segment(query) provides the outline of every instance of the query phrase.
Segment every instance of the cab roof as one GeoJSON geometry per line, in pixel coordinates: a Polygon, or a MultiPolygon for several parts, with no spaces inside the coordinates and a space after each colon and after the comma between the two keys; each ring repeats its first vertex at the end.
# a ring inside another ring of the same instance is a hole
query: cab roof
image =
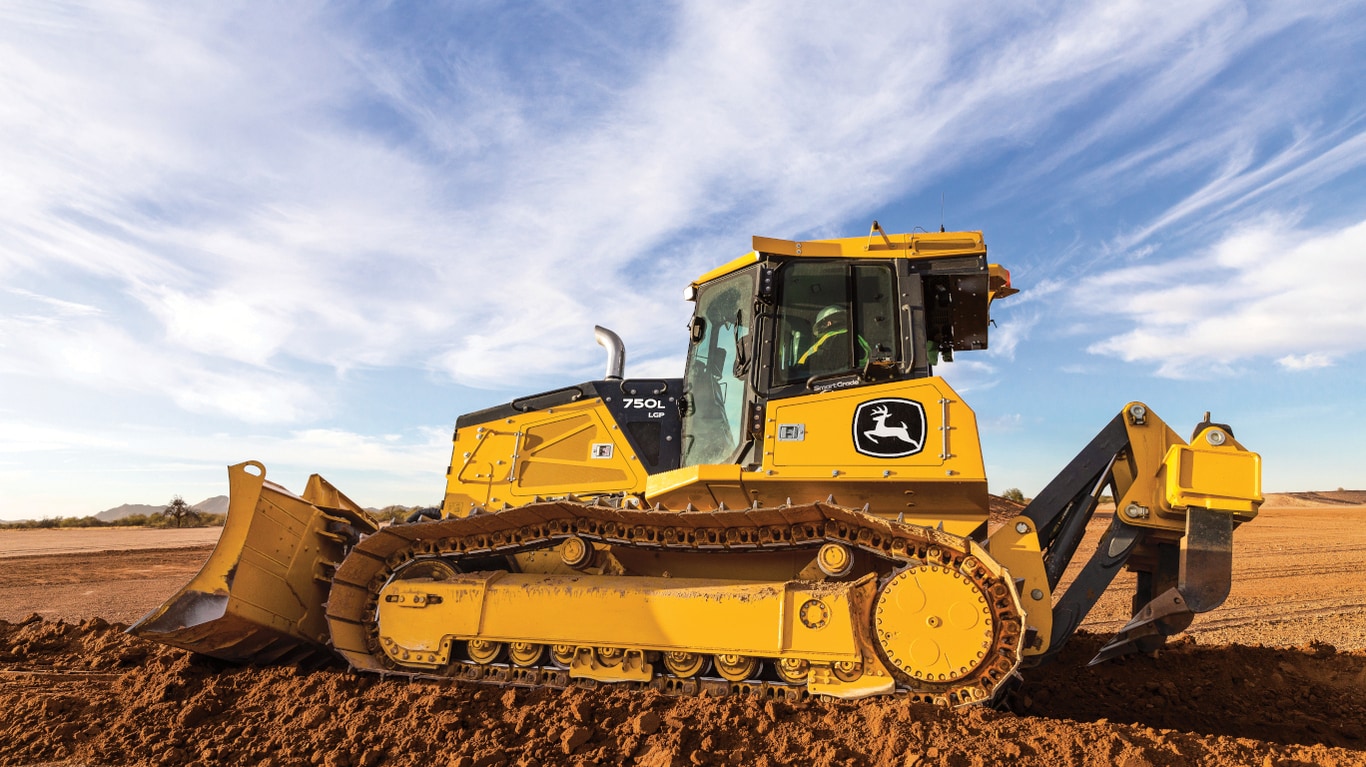
{"type": "MultiPolygon", "coordinates": [[[[979,255],[985,260],[986,246],[981,231],[887,233],[875,222],[867,237],[800,241],[754,236],[752,251],[702,275],[691,284],[694,288],[760,261],[767,255],[807,258],[885,259],[894,258],[914,260],[979,255]]],[[[991,299],[1003,298],[1018,291],[1011,287],[1009,272],[999,265],[991,264],[988,268],[991,279],[991,299]]]]}

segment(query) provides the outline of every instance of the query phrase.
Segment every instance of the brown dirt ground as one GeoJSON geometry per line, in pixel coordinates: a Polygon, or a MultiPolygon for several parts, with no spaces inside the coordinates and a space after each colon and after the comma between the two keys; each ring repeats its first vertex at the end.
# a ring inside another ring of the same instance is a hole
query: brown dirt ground
{"type": "Polygon", "coordinates": [[[222,527],[174,528],[167,529],[124,527],[104,528],[76,528],[0,530],[0,558],[91,552],[175,548],[211,545],[216,543],[222,531],[222,527]]]}
{"type": "MultiPolygon", "coordinates": [[[[1203,617],[1162,651],[1087,668],[1086,661],[1122,621],[1133,581],[1122,575],[1066,650],[1054,663],[1029,671],[1009,710],[947,711],[898,700],[876,699],[854,703],[669,697],[607,688],[542,691],[380,679],[335,668],[240,668],[129,637],[118,630],[188,581],[209,553],[207,546],[0,559],[0,713],[0,765],[320,765],[338,767],[389,765],[783,765],[1121,765],[1125,767],[1366,765],[1366,579],[1361,576],[1366,540],[1366,507],[1326,501],[1264,508],[1260,518],[1236,532],[1234,591],[1224,607],[1203,617]]],[[[1098,517],[1090,534],[1096,537],[1108,519],[1098,517]]]]}

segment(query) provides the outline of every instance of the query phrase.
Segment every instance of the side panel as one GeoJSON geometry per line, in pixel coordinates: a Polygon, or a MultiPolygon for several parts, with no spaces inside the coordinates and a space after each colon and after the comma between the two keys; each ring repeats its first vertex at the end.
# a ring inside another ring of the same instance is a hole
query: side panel
{"type": "Polygon", "coordinates": [[[746,486],[762,503],[801,502],[833,496],[839,504],[857,508],[866,504],[873,514],[901,518],[906,522],[944,529],[958,535],[971,535],[986,522],[988,507],[987,486],[974,413],[941,378],[924,378],[824,392],[770,402],[768,409],[762,467],[744,476],[746,486]]]}
{"type": "Polygon", "coordinates": [[[695,466],[653,476],[646,499],[678,510],[690,503],[697,508],[715,508],[720,501],[730,508],[810,503],[833,497],[838,505],[857,508],[867,505],[871,513],[929,527],[964,536],[979,533],[988,515],[988,493],[974,413],[941,378],[925,378],[822,392],[768,402],[763,433],[763,452],[759,466],[695,466]]]}
{"type": "Polygon", "coordinates": [[[764,467],[782,471],[832,467],[851,471],[892,469],[899,476],[909,472],[923,478],[951,476],[984,479],[974,414],[940,378],[927,378],[876,386],[865,386],[779,400],[769,405],[764,467]]]}
{"type": "Polygon", "coordinates": [[[467,516],[472,506],[499,507],[504,503],[516,505],[541,497],[642,492],[647,473],[638,456],[600,398],[513,415],[457,429],[443,513],[447,516],[467,516]]]}

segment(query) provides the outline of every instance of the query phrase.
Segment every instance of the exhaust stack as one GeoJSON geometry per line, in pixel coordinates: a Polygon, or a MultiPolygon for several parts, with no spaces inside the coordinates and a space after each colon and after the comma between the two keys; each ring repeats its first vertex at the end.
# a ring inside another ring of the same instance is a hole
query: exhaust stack
{"type": "Polygon", "coordinates": [[[625,356],[624,344],[619,336],[611,330],[600,326],[595,326],[594,330],[596,342],[608,350],[608,362],[605,376],[605,380],[621,380],[624,374],[625,356]]]}

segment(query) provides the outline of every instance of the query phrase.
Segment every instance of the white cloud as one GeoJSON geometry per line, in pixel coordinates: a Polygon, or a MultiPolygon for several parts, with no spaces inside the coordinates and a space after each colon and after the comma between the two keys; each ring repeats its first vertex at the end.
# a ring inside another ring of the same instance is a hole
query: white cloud
{"type": "MultiPolygon", "coordinates": [[[[1150,264],[1101,275],[1089,283],[1133,330],[1096,345],[1104,353],[1162,364],[1168,375],[1265,356],[1292,370],[1339,362],[1358,348],[1359,326],[1330,300],[1356,266],[1334,262],[1336,285],[1301,287],[1310,269],[1282,267],[1273,286],[1259,264],[1312,255],[1292,239],[1252,228],[1195,263],[1158,265],[1169,229],[1247,215],[1247,207],[1294,199],[1361,167],[1366,151],[1354,116],[1321,108],[1336,80],[1249,65],[1274,40],[1306,35],[1348,51],[1361,25],[1352,4],[1305,11],[1221,1],[1097,2],[1050,7],[1006,3],[972,15],[945,1],[917,6],[689,2],[624,16],[581,6],[345,9],[326,5],[252,7],[21,1],[0,6],[0,346],[0,381],[81,387],[115,416],[127,394],[158,397],[168,411],[303,428],[332,422],[352,370],[427,370],[463,385],[525,391],[538,383],[598,376],[604,354],[592,343],[592,324],[609,325],[626,339],[632,375],[678,375],[688,309],[678,292],[694,276],[748,250],[748,235],[836,236],[876,215],[896,229],[937,223],[937,213],[887,207],[945,185],[971,187],[973,213],[990,218],[1049,195],[1062,205],[1181,182],[1149,202],[1143,220],[1046,238],[1036,251],[1018,248],[1017,273],[1040,281],[1010,302],[988,354],[941,367],[966,389],[990,387],[1020,344],[1047,329],[1048,309],[1073,283],[1051,266],[1122,257],[1150,264]],[[534,15],[550,33],[531,41],[522,14],[534,15]]],[[[354,454],[394,467],[396,452],[373,453],[372,437],[343,433],[227,435],[203,449],[215,458],[247,438],[298,464],[315,459],[363,471],[354,454]]]]}
{"type": "MultiPolygon", "coordinates": [[[[55,298],[19,288],[9,287],[4,291],[32,303],[37,304],[42,308],[63,316],[77,316],[98,314],[102,311],[97,307],[85,304],[55,298]]],[[[26,315],[33,318],[37,315],[26,315]]],[[[25,316],[17,312],[16,315],[25,316]]]]}
{"type": "MultiPolygon", "coordinates": [[[[1041,318],[1036,311],[1016,311],[1005,314],[997,309],[996,314],[997,325],[989,329],[988,346],[988,356],[1013,361],[1020,343],[1028,339],[1041,318]]],[[[1004,300],[1010,301],[1013,297],[1004,300]]]]}
{"type": "Polygon", "coordinates": [[[0,454],[23,454],[35,451],[51,451],[78,448],[124,449],[129,446],[129,441],[116,435],[97,435],[84,431],[79,431],[39,424],[12,421],[3,423],[0,427],[0,454]]]}
{"type": "Polygon", "coordinates": [[[1289,370],[1295,371],[1329,367],[1335,363],[1334,356],[1327,354],[1315,352],[1301,355],[1287,355],[1276,360],[1277,364],[1289,370]]]}
{"type": "MultiPolygon", "coordinates": [[[[5,13],[7,77],[0,77],[0,163],[26,182],[3,187],[10,234],[0,227],[0,269],[16,277],[52,274],[57,263],[113,283],[142,307],[143,316],[111,318],[111,324],[156,321],[162,332],[124,336],[128,345],[169,343],[189,352],[206,377],[300,374],[299,362],[345,370],[364,365],[425,364],[467,385],[498,388],[527,377],[564,375],[597,366],[592,345],[574,342],[597,322],[636,332],[641,357],[678,354],[684,341],[677,291],[692,276],[746,250],[748,234],[830,234],[830,225],[904,191],[908,173],[929,180],[1001,143],[1026,143],[1065,108],[1139,72],[1147,85],[1139,105],[1214,77],[1235,53],[1296,20],[1288,14],[1266,16],[1249,35],[1242,7],[1216,2],[1094,3],[1054,16],[1009,5],[970,20],[948,11],[896,12],[876,3],[840,11],[760,2],[739,6],[695,2],[679,8],[664,46],[608,48],[606,70],[581,67],[582,50],[541,54],[512,77],[488,45],[456,47],[375,38],[366,19],[325,9],[252,11],[70,4],[54,19],[40,3],[5,13]],[[562,100],[546,103],[544,93],[568,86],[562,100]]],[[[1124,115],[1144,113],[1132,105],[1097,122],[1085,144],[1104,137],[1124,115]]],[[[567,26],[597,34],[600,22],[559,10],[567,26]]],[[[174,400],[196,410],[225,394],[174,400]]],[[[1013,331],[1004,331],[1000,348],[1009,355],[1013,331]]]]}
{"type": "Polygon", "coordinates": [[[1366,280],[1366,221],[1335,231],[1306,231],[1285,220],[1269,218],[1234,229],[1206,252],[1167,262],[1112,271],[1082,282],[1073,295],[1074,304],[1119,317],[1132,328],[1091,345],[1089,351],[1130,361],[1155,363],[1159,374],[1177,378],[1231,371],[1236,365],[1270,357],[1286,370],[1306,370],[1327,366],[1340,357],[1366,350],[1366,316],[1357,310],[1357,286],[1366,280]]]}
{"type": "Polygon", "coordinates": [[[252,299],[252,294],[235,291],[215,290],[201,296],[192,297],[180,291],[165,290],[159,303],[151,308],[164,325],[168,341],[201,353],[263,366],[280,347],[288,329],[288,322],[279,315],[280,306],[252,299]]]}
{"type": "Polygon", "coordinates": [[[285,374],[261,368],[236,369],[211,361],[206,365],[191,352],[146,343],[102,314],[52,315],[0,316],[0,369],[10,381],[11,391],[20,390],[20,380],[70,383],[95,389],[103,399],[116,397],[122,393],[144,393],[161,395],[187,412],[224,416],[249,423],[293,422],[320,415],[322,404],[316,385],[295,380],[285,374]]]}

